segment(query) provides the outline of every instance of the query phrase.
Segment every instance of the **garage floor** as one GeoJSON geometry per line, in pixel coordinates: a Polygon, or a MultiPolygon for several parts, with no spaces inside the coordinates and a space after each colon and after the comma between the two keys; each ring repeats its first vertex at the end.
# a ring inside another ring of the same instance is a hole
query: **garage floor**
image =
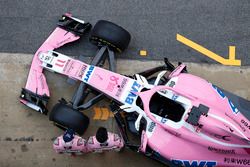
{"type": "MultiPolygon", "coordinates": [[[[91,166],[95,167],[104,166],[124,166],[137,167],[141,166],[145,167],[160,166],[164,166],[153,160],[147,158],[137,153],[127,150],[119,153],[109,152],[101,154],[91,154],[74,157],[66,155],[57,155],[52,149],[52,140],[63,132],[57,128],[48,120],[48,116],[42,115],[24,106],[19,103],[19,97],[21,88],[25,85],[27,75],[32,56],[28,54],[8,54],[2,53],[0,56],[0,95],[1,99],[0,104],[0,162],[0,167],[41,166],[67,167],[70,166],[91,166]]],[[[247,67],[227,67],[219,65],[197,64],[193,64],[187,63],[189,71],[203,77],[212,82],[245,98],[250,99],[250,91],[249,87],[250,83],[250,69],[247,67]]],[[[69,99],[74,91],[75,87],[66,83],[66,78],[46,71],[47,79],[51,92],[51,98],[49,104],[49,109],[62,97],[69,99]]],[[[130,74],[142,71],[146,68],[154,67],[164,62],[154,61],[144,61],[118,60],[118,72],[125,74],[130,74]]],[[[95,120],[91,120],[90,126],[84,137],[94,134],[98,126],[104,126],[112,131],[116,131],[116,123],[111,117],[107,121],[95,120]]],[[[92,107],[89,111],[85,111],[90,118],[93,118],[94,114],[92,107]]],[[[96,105],[100,107],[107,106],[107,99],[106,102],[102,102],[96,105]]]]}

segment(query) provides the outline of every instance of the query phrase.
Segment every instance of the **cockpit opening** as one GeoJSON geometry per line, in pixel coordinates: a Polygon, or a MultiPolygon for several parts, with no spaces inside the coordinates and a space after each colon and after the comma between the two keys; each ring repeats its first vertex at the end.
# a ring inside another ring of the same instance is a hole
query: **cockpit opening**
{"type": "Polygon", "coordinates": [[[171,120],[175,122],[179,122],[181,119],[185,111],[185,108],[179,103],[173,100],[163,96],[156,92],[151,98],[149,104],[150,112],[160,116],[167,119],[171,120]]]}

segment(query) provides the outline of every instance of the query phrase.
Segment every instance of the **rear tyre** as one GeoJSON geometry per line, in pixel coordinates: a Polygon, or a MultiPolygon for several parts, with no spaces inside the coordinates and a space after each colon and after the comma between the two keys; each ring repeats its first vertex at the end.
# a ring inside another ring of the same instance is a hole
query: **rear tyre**
{"type": "Polygon", "coordinates": [[[131,36],[129,32],[123,28],[111,22],[104,20],[99,20],[95,25],[92,30],[90,37],[90,41],[93,43],[97,45],[105,45],[107,46],[114,51],[118,52],[122,52],[123,51],[127,48],[131,38],[131,36]]]}
{"type": "Polygon", "coordinates": [[[50,121],[52,121],[58,126],[63,129],[72,129],[78,134],[82,136],[87,129],[89,124],[89,119],[86,115],[79,111],[74,109],[68,105],[61,103],[59,103],[55,105],[50,113],[49,118],[50,121]]]}

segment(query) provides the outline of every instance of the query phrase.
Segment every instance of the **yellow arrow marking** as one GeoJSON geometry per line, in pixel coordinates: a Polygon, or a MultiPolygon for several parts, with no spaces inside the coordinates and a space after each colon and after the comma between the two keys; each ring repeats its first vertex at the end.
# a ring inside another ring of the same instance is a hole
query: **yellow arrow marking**
{"type": "Polygon", "coordinates": [[[108,108],[104,107],[96,107],[92,108],[94,109],[94,114],[95,112],[93,119],[94,120],[106,120],[110,117],[114,117],[113,113],[111,111],[110,112],[108,108]]]}
{"type": "Polygon", "coordinates": [[[139,54],[141,55],[139,56],[147,56],[147,51],[145,50],[140,50],[139,54]]]}
{"type": "Polygon", "coordinates": [[[239,60],[235,59],[235,46],[229,46],[229,57],[230,58],[226,59],[215,53],[196,43],[190,40],[179,34],[177,34],[176,38],[178,39],[176,40],[188,46],[201,53],[218,62],[224,65],[228,65],[241,66],[241,60],[239,60]]]}
{"type": "Polygon", "coordinates": [[[101,120],[107,120],[109,117],[109,112],[108,108],[101,108],[102,112],[102,115],[101,120]]]}
{"type": "Polygon", "coordinates": [[[93,119],[96,120],[100,119],[102,115],[102,112],[100,108],[99,107],[95,107],[93,108],[95,113],[93,119]]]}

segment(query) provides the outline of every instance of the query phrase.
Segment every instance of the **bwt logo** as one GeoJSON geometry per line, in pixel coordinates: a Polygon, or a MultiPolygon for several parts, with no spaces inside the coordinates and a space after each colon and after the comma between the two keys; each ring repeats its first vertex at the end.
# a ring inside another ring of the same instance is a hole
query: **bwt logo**
{"type": "Polygon", "coordinates": [[[136,96],[135,92],[139,92],[138,91],[141,86],[142,85],[138,84],[135,80],[132,86],[132,88],[130,92],[127,97],[126,96],[125,102],[131,105],[134,101],[134,99],[137,95],[136,96]]]}
{"type": "Polygon", "coordinates": [[[91,65],[88,70],[84,79],[85,82],[89,82],[88,81],[94,69],[94,67],[95,66],[91,65]]]}
{"type": "Polygon", "coordinates": [[[202,161],[198,161],[194,160],[193,161],[185,160],[172,160],[172,163],[176,165],[188,167],[215,167],[217,164],[217,162],[213,161],[204,161],[206,160],[202,161]]]}
{"type": "MultiPolygon", "coordinates": [[[[233,113],[237,114],[239,111],[235,105],[234,107],[234,105],[231,100],[230,100],[227,98],[229,104],[231,109],[232,109],[233,113]]],[[[220,97],[224,99],[225,97],[226,99],[226,95],[216,86],[212,84],[212,86],[220,96],[220,97]]]]}

